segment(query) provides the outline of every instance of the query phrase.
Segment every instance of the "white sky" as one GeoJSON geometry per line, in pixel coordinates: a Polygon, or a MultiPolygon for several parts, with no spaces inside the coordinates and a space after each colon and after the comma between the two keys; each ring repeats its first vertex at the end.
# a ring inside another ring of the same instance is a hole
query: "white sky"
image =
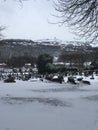
{"type": "Polygon", "coordinates": [[[60,26],[57,24],[50,24],[51,21],[52,22],[59,22],[57,21],[61,20],[51,15],[56,13],[58,12],[55,12],[52,0],[31,0],[23,2],[23,5],[22,5],[18,2],[14,0],[6,0],[4,3],[4,0],[0,0],[0,25],[5,25],[7,28],[3,33],[6,39],[7,38],[12,38],[29,39],[35,40],[42,39],[48,39],[46,38],[52,39],[56,37],[57,39],[64,40],[74,40],[74,36],[75,37],[68,28],[64,26],[60,26]],[[48,22],[49,20],[50,22],[48,22]]]}

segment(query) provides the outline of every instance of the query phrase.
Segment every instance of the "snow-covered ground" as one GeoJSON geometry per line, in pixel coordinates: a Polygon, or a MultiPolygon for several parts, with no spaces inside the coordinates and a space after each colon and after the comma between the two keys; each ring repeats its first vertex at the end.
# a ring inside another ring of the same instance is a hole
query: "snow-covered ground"
{"type": "Polygon", "coordinates": [[[98,79],[92,81],[90,85],[80,84],[74,85],[65,83],[61,84],[57,83],[51,83],[39,81],[35,82],[25,81],[16,81],[16,83],[5,83],[2,81],[0,81],[0,130],[98,130],[98,79]]]}

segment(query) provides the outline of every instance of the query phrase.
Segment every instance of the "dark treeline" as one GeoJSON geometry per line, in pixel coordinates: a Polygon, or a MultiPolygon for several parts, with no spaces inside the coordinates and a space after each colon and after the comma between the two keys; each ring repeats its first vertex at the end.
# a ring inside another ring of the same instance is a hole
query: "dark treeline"
{"type": "Polygon", "coordinates": [[[90,51],[92,52],[85,52],[85,53],[82,51],[77,51],[69,52],[63,51],[63,53],[59,56],[57,63],[59,63],[58,61],[60,61],[64,63],[64,64],[55,64],[53,61],[53,56],[52,56],[48,54],[44,54],[40,55],[37,57],[28,56],[28,55],[17,57],[13,57],[9,59],[5,60],[4,58],[2,61],[2,63],[6,63],[7,65],[7,67],[12,68],[19,68],[23,67],[26,63],[30,63],[32,67],[36,64],[37,68],[38,68],[38,72],[39,74],[43,74],[58,73],[58,72],[61,73],[68,71],[75,71],[80,69],[84,69],[84,63],[87,62],[91,62],[91,66],[94,70],[94,68],[98,69],[98,48],[95,48],[97,49],[93,51],[95,52],[90,51]],[[67,66],[66,64],[67,62],[68,64],[67,66]]]}
{"type": "Polygon", "coordinates": [[[27,63],[31,63],[32,67],[35,63],[36,65],[37,59],[35,57],[21,56],[19,57],[13,57],[7,60],[6,63],[8,67],[14,67],[12,68],[17,67],[22,67],[27,63]]]}
{"type": "Polygon", "coordinates": [[[93,49],[86,51],[88,50],[81,50],[83,49],[79,50],[75,50],[71,52],[72,51],[66,52],[68,51],[63,51],[59,57],[58,61],[60,61],[66,63],[70,63],[71,66],[74,62],[75,67],[76,66],[79,67],[83,67],[84,63],[87,62],[93,62],[97,60],[98,60],[98,48],[97,47],[95,48],[91,48],[93,49]]]}

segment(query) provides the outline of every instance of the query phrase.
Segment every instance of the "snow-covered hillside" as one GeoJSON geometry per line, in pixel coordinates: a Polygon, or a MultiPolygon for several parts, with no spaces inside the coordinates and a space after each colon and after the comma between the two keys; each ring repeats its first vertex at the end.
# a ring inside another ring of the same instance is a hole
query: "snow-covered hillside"
{"type": "Polygon", "coordinates": [[[86,54],[90,55],[94,55],[93,54],[97,55],[98,49],[98,47],[93,47],[93,45],[91,46],[89,42],[85,43],[78,41],[63,41],[56,39],[46,39],[34,41],[30,40],[22,39],[6,39],[1,41],[0,42],[0,53],[1,59],[6,59],[6,60],[11,58],[14,57],[26,56],[37,57],[42,54],[48,54],[54,57],[58,57],[63,53],[68,53],[69,55],[73,53],[71,52],[78,54],[78,53],[88,55],[86,54]]]}
{"type": "Polygon", "coordinates": [[[85,47],[90,46],[94,47],[92,46],[96,47],[94,46],[98,47],[98,45],[95,43],[86,42],[76,41],[63,41],[55,38],[53,39],[43,39],[32,41],[34,40],[22,39],[5,39],[0,41],[1,42],[0,44],[3,44],[1,43],[6,44],[10,44],[8,45],[12,44],[17,45],[26,45],[24,46],[32,45],[30,46],[39,45],[46,45],[49,46],[47,45],[56,46],[62,46],[60,47],[69,45],[78,46],[84,46],[85,47]]]}

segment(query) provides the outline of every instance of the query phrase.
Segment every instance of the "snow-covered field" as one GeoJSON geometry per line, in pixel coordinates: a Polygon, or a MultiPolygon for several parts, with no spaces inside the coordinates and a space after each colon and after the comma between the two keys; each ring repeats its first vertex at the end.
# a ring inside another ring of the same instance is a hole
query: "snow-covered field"
{"type": "Polygon", "coordinates": [[[61,84],[57,83],[48,83],[40,81],[36,82],[24,81],[16,81],[16,83],[5,83],[2,81],[0,81],[0,130],[98,130],[98,81],[94,80],[91,84],[92,85],[86,85],[82,84],[78,85],[74,85],[65,83],[61,84]]]}

